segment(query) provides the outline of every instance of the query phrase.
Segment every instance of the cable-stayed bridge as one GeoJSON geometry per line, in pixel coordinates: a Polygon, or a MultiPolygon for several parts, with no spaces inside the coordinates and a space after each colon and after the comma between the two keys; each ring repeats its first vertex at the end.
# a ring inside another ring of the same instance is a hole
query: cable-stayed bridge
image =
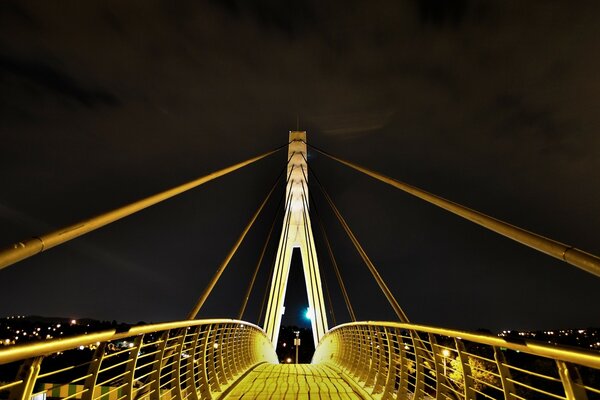
{"type": "Polygon", "coordinates": [[[291,131],[286,145],[184,184],[98,216],[37,237],[19,242],[0,252],[0,269],[59,245],[286,149],[289,155],[279,177],[246,226],[184,321],[129,327],[3,348],[0,352],[0,399],[56,398],[94,400],[151,399],[217,399],[339,398],[344,399],[600,399],[600,354],[525,340],[412,324],[365,250],[328,193],[308,165],[308,150],[316,151],[351,168],[500,234],[599,277],[600,258],[583,251],[522,229],[335,156],[309,145],[304,131],[291,131]],[[272,196],[281,180],[285,181],[286,189],[280,205],[284,215],[276,255],[270,275],[270,288],[258,326],[244,321],[244,314],[270,238],[277,230],[273,222],[238,315],[233,319],[198,319],[204,304],[250,230],[272,196]],[[320,191],[395,313],[398,320],[387,322],[358,322],[322,222],[312,213],[309,174],[312,187],[320,191]],[[311,364],[279,364],[274,347],[278,340],[294,249],[300,250],[316,350],[311,364]],[[325,238],[325,244],[352,322],[336,326],[329,321],[313,232],[315,219],[325,238]],[[95,349],[89,358],[69,357],[86,345],[95,349]],[[54,361],[59,355],[70,362],[59,364],[54,361]]]}

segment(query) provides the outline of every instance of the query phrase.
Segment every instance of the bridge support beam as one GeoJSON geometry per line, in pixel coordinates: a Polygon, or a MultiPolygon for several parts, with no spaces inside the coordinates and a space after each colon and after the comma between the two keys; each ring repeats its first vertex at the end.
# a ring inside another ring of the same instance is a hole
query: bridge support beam
{"type": "Polygon", "coordinates": [[[306,131],[291,131],[290,136],[288,174],[289,179],[287,184],[285,214],[282,232],[277,253],[265,319],[264,326],[265,331],[276,348],[284,307],[284,302],[293,252],[295,248],[300,249],[308,298],[312,329],[315,346],[328,330],[328,325],[321,283],[319,267],[315,247],[309,211],[307,178],[308,174],[306,162],[307,157],[306,136],[306,131]]]}

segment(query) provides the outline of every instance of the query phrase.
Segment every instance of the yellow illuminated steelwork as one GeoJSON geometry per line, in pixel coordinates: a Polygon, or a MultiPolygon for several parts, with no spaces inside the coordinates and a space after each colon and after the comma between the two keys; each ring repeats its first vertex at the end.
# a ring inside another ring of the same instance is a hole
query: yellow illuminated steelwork
{"type": "Polygon", "coordinates": [[[288,162],[288,172],[289,178],[286,190],[285,216],[274,268],[264,325],[265,331],[273,343],[277,343],[284,306],[284,302],[292,257],[294,248],[300,248],[309,305],[314,314],[311,320],[313,335],[316,344],[328,329],[328,325],[319,269],[308,205],[307,165],[306,160],[306,131],[291,131],[289,137],[288,162]]]}
{"type": "Polygon", "coordinates": [[[334,156],[311,145],[316,151],[338,162],[421,199],[495,232],[548,255],[566,262],[596,276],[600,277],[600,257],[570,246],[523,229],[448,200],[423,190],[361,166],[334,156]]]}
{"type": "Polygon", "coordinates": [[[202,177],[119,208],[55,231],[16,243],[9,247],[0,251],[0,270],[22,260],[78,237],[151,206],[180,194],[266,157],[279,151],[282,147],[271,151],[223,169],[214,172],[202,177]]]}
{"type": "Polygon", "coordinates": [[[16,373],[13,379],[0,383],[0,398],[29,400],[34,390],[49,397],[73,398],[85,400],[108,399],[111,392],[118,399],[191,399],[238,398],[251,389],[253,398],[295,398],[310,394],[337,397],[342,392],[344,398],[407,399],[513,399],[550,398],[574,400],[596,399],[600,392],[596,378],[600,372],[600,354],[523,340],[515,341],[489,335],[418,325],[387,322],[359,322],[338,326],[327,333],[317,347],[311,366],[290,366],[290,358],[279,366],[270,340],[259,327],[239,320],[197,320],[131,327],[127,332],[109,331],[0,349],[0,365],[11,364],[16,373]],[[57,357],[80,361],[58,367],[52,361],[57,357]]]}
{"type": "Polygon", "coordinates": [[[254,325],[236,320],[196,320],[133,327],[122,334],[114,330],[7,348],[0,351],[0,364],[18,363],[18,373],[12,381],[0,383],[0,398],[30,400],[35,386],[41,386],[50,394],[54,387],[69,386],[73,388],[65,398],[74,398],[86,400],[107,399],[108,392],[118,392],[121,398],[148,398],[209,399],[216,398],[242,375],[261,363],[277,363],[277,358],[270,341],[261,329],[254,325]],[[69,353],[87,354],[87,361],[80,364],[63,366],[57,369],[52,362],[45,361],[62,355],[67,359],[80,359],[84,357],[69,358],[69,353]]]}
{"type": "Polygon", "coordinates": [[[600,354],[523,340],[517,341],[481,334],[418,325],[387,322],[358,322],[338,326],[330,331],[320,342],[315,352],[312,362],[318,364],[324,363],[341,369],[375,398],[413,399],[418,398],[452,399],[499,398],[511,399],[552,398],[572,400],[595,398],[600,394],[597,377],[600,372],[600,354]]]}

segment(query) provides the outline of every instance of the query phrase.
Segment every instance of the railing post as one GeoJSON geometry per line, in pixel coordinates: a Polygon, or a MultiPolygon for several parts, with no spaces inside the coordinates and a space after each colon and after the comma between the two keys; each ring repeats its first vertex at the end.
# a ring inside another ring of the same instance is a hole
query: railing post
{"type": "Polygon", "coordinates": [[[378,394],[382,392],[385,385],[384,380],[387,381],[387,375],[384,371],[385,369],[385,365],[388,365],[388,369],[389,371],[388,357],[386,353],[386,344],[382,336],[385,335],[385,328],[375,327],[377,338],[377,368],[375,374],[375,379],[373,387],[373,394],[378,394]]]}
{"type": "Polygon", "coordinates": [[[195,326],[196,331],[193,336],[191,343],[190,357],[187,359],[186,366],[186,378],[188,390],[191,400],[199,400],[198,389],[194,374],[194,365],[197,361],[196,356],[197,354],[198,342],[200,335],[201,330],[201,326],[195,326]]]}
{"type": "Polygon", "coordinates": [[[361,346],[359,348],[359,353],[357,359],[358,360],[357,364],[358,380],[362,382],[366,382],[368,377],[369,372],[372,367],[372,346],[370,346],[369,330],[369,326],[359,326],[359,334],[361,346]]]}
{"type": "Polygon", "coordinates": [[[133,389],[137,359],[143,342],[144,335],[143,334],[136,337],[134,341],[134,346],[130,352],[128,361],[126,365],[126,370],[128,373],[126,380],[125,393],[125,400],[133,400],[133,389]]]}
{"type": "Polygon", "coordinates": [[[391,338],[392,335],[387,327],[384,327],[385,343],[385,347],[387,350],[387,373],[385,378],[385,382],[383,388],[382,399],[385,400],[392,398],[392,394],[395,380],[395,375],[396,367],[394,358],[396,354],[394,342],[391,338]]]}
{"type": "Polygon", "coordinates": [[[211,325],[211,328],[207,334],[208,336],[208,340],[205,353],[205,359],[207,363],[205,367],[206,372],[207,376],[211,393],[214,392],[220,392],[220,385],[218,373],[216,364],[217,360],[216,361],[217,356],[216,353],[218,346],[217,340],[219,327],[216,325],[211,325]]]}
{"type": "Polygon", "coordinates": [[[149,386],[150,393],[149,395],[151,400],[160,400],[160,379],[163,365],[165,361],[164,358],[167,343],[169,339],[169,331],[165,331],[161,336],[161,339],[158,344],[157,354],[154,356],[154,360],[152,366],[152,373],[148,376],[149,382],[149,386]]]}
{"type": "Polygon", "coordinates": [[[398,388],[396,395],[396,399],[406,399],[408,392],[408,369],[406,351],[405,345],[406,347],[407,345],[404,341],[401,329],[395,328],[399,350],[399,358],[396,364],[400,366],[400,370],[398,388]]]}
{"type": "Polygon", "coordinates": [[[476,394],[474,390],[473,383],[472,375],[469,361],[469,357],[465,354],[464,355],[465,349],[463,342],[455,337],[455,343],[458,355],[458,358],[461,364],[462,368],[463,381],[464,389],[465,400],[470,400],[475,399],[476,394]]]}
{"type": "Polygon", "coordinates": [[[350,367],[348,372],[354,376],[359,376],[359,369],[361,358],[361,354],[364,350],[362,340],[362,332],[360,326],[355,326],[351,328],[353,332],[352,337],[352,341],[353,345],[350,349],[351,359],[350,367]]]}
{"type": "Polygon", "coordinates": [[[220,346],[221,352],[221,362],[225,378],[226,378],[226,385],[233,380],[233,374],[231,368],[232,367],[233,353],[231,347],[231,342],[232,332],[234,328],[234,324],[224,324],[223,329],[222,338],[220,346]]]}
{"type": "Polygon", "coordinates": [[[177,358],[173,362],[171,369],[172,378],[175,382],[174,386],[175,386],[174,394],[172,398],[175,400],[180,400],[184,398],[182,391],[181,384],[181,362],[185,340],[187,332],[187,328],[182,328],[179,330],[177,330],[179,336],[177,339],[177,345],[178,349],[174,352],[173,357],[177,358]]]}
{"type": "Polygon", "coordinates": [[[444,368],[445,358],[440,352],[440,348],[434,335],[430,333],[429,336],[429,342],[430,342],[434,359],[435,374],[436,384],[436,399],[443,399],[447,398],[447,390],[444,386],[442,382],[445,382],[447,379],[447,368],[444,368]]]}
{"type": "Polygon", "coordinates": [[[104,357],[107,344],[107,342],[103,342],[98,345],[95,351],[93,359],[88,368],[88,378],[85,379],[84,384],[84,388],[87,388],[88,390],[82,394],[81,400],[92,400],[94,397],[94,393],[101,364],[104,357]]]}
{"type": "MultiPolygon", "coordinates": [[[[212,390],[210,381],[209,381],[207,360],[210,342],[210,336],[212,329],[212,325],[207,325],[202,338],[200,357],[201,355],[199,370],[201,383],[200,388],[200,392],[201,398],[212,399],[212,390]]],[[[212,359],[208,364],[212,365],[212,359]]]]}
{"type": "Polygon", "coordinates": [[[516,394],[515,385],[510,381],[512,380],[510,369],[506,365],[506,361],[504,353],[497,347],[494,347],[494,358],[496,362],[498,369],[503,390],[505,399],[510,399],[512,394],[516,394]]]}
{"type": "Polygon", "coordinates": [[[581,378],[576,368],[563,361],[556,360],[557,367],[565,393],[567,400],[587,400],[587,394],[585,390],[581,385],[581,378]]]}
{"type": "Polygon", "coordinates": [[[372,387],[371,394],[375,394],[375,386],[377,377],[377,373],[379,369],[380,357],[378,346],[377,328],[369,326],[367,329],[368,334],[367,338],[368,342],[368,347],[370,352],[369,363],[369,369],[365,381],[365,387],[372,387]]]}
{"type": "Polygon", "coordinates": [[[216,347],[215,350],[217,354],[217,360],[215,366],[217,374],[219,378],[219,383],[221,386],[225,386],[228,380],[225,371],[223,356],[223,349],[224,335],[226,328],[226,324],[219,324],[217,328],[217,333],[215,336],[215,343],[216,347]]]}
{"type": "Polygon", "coordinates": [[[17,375],[17,380],[22,380],[23,383],[11,389],[9,393],[9,400],[27,400],[31,399],[36,380],[40,370],[43,357],[34,357],[23,362],[17,375]]]}
{"type": "Polygon", "coordinates": [[[414,396],[419,399],[423,397],[424,387],[424,377],[423,364],[421,360],[421,353],[423,350],[418,346],[421,341],[416,331],[410,330],[410,334],[415,357],[415,371],[416,369],[415,380],[416,378],[414,396]]]}

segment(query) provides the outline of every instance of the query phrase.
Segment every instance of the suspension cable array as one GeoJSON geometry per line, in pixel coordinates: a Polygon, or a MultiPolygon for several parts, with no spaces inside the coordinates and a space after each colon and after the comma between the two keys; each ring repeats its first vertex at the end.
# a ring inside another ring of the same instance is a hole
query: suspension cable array
{"type": "MultiPolygon", "coordinates": [[[[280,199],[273,217],[273,220],[269,229],[265,242],[263,246],[254,271],[248,286],[241,306],[238,315],[239,315],[238,319],[242,320],[247,306],[248,301],[251,295],[256,279],[267,249],[274,230],[277,219],[277,216],[284,202],[285,193],[280,199]]],[[[288,184],[291,174],[291,170],[286,179],[286,185],[288,184]]],[[[288,165],[291,159],[290,156],[286,165],[288,165]]],[[[257,321],[260,321],[261,317],[260,315],[257,321]]],[[[262,306],[261,308],[261,315],[262,313],[262,306]]],[[[263,303],[264,305],[264,298],[263,303]]]]}
{"type": "Polygon", "coordinates": [[[249,231],[263,209],[267,203],[278,184],[286,169],[283,169],[278,176],[275,182],[265,198],[246,226],[238,239],[219,267],[206,288],[199,298],[194,307],[190,312],[187,317],[188,320],[195,319],[201,308],[213,289],[220,277],[227,267],[249,231]]]}
{"type": "Polygon", "coordinates": [[[576,248],[525,230],[448,200],[418,188],[399,181],[346,160],[340,158],[307,143],[309,147],[331,159],[421,199],[495,232],[548,255],[566,262],[600,278],[600,257],[583,251],[576,248]]]}
{"type": "MultiPolygon", "coordinates": [[[[338,264],[333,252],[331,245],[322,220],[319,214],[312,192],[309,192],[309,199],[313,202],[313,207],[310,209],[312,214],[316,219],[323,237],[323,240],[331,263],[335,273],[338,284],[342,293],[347,310],[352,321],[356,321],[355,313],[353,308],[340,272],[338,264]]],[[[303,169],[303,174],[306,178],[306,173],[303,169]]],[[[326,286],[328,281],[324,280],[326,286]]],[[[316,175],[314,179],[318,179],[316,175]]]]}
{"type": "Polygon", "coordinates": [[[323,195],[329,205],[359,254],[388,301],[401,322],[405,323],[409,323],[408,318],[391,292],[375,266],[348,225],[331,198],[313,171],[313,175],[315,176],[315,180],[323,195]]]}

